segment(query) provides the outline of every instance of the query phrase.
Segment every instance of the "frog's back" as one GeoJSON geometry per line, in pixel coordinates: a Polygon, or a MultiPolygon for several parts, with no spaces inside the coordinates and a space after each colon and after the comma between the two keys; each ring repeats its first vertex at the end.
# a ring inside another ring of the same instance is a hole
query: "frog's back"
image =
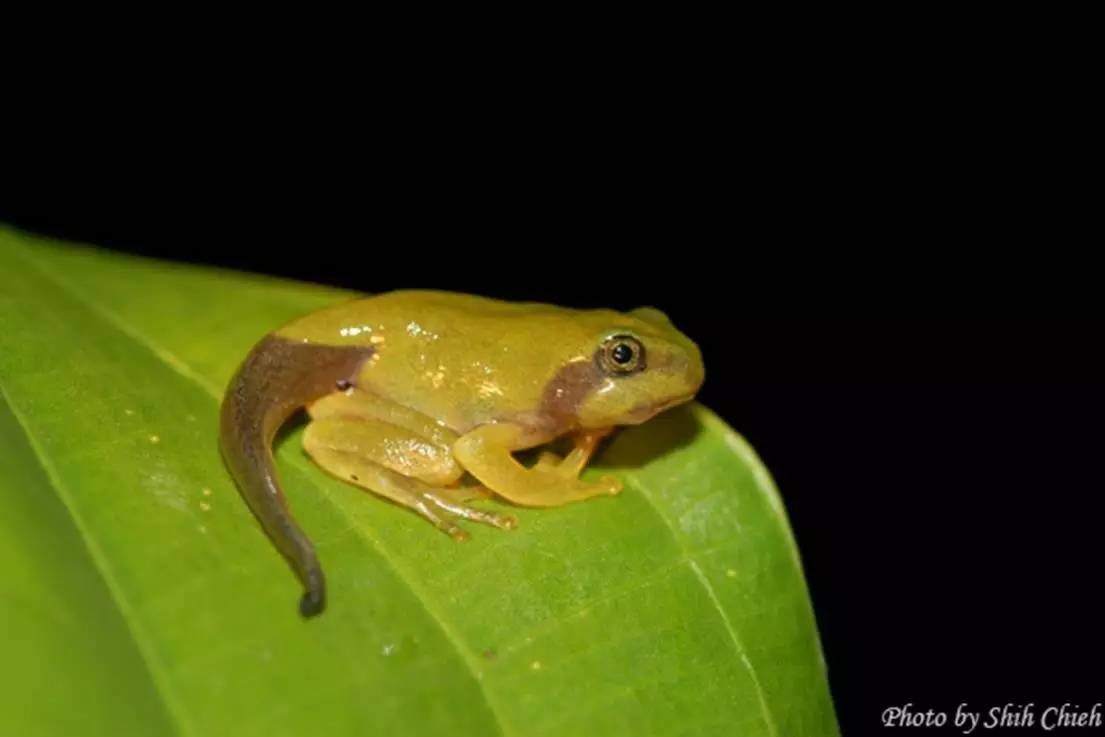
{"type": "Polygon", "coordinates": [[[390,335],[405,332],[416,338],[422,328],[437,328],[439,337],[462,325],[474,326],[538,314],[552,315],[571,311],[550,305],[508,302],[474,295],[430,290],[399,290],[335,305],[299,318],[276,332],[282,337],[307,342],[333,345],[362,344],[380,345],[390,335]]]}
{"type": "Polygon", "coordinates": [[[586,312],[537,303],[514,303],[465,294],[412,290],[391,292],[346,303],[305,316],[277,332],[279,336],[294,340],[340,346],[347,345],[370,346],[375,350],[359,376],[362,387],[426,414],[461,432],[476,424],[531,409],[540,402],[543,389],[565,362],[574,357],[580,345],[589,345],[593,328],[579,318],[586,312]]]}

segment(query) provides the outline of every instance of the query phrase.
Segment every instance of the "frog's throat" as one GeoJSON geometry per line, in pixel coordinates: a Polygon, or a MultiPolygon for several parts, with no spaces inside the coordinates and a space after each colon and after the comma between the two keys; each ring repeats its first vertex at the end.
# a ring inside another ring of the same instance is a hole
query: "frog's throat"
{"type": "Polygon", "coordinates": [[[372,347],[350,346],[329,346],[295,341],[270,335],[255,346],[231,381],[222,406],[220,443],[225,461],[247,503],[275,545],[291,564],[306,590],[299,606],[304,617],[321,613],[325,603],[325,579],[313,546],[292,515],[277,476],[271,446],[277,431],[292,414],[307,404],[334,391],[339,382],[353,382],[363,364],[375,352],[372,347]]]}
{"type": "Polygon", "coordinates": [[[655,403],[639,405],[631,410],[626,416],[623,424],[630,425],[642,424],[657,415],[667,410],[690,401],[694,398],[697,392],[692,392],[667,400],[655,403]]]}

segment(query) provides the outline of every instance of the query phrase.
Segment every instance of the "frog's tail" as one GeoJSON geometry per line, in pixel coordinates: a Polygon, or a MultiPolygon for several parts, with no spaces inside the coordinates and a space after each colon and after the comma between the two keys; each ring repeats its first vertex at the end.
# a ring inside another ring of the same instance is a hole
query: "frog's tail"
{"type": "Polygon", "coordinates": [[[224,459],[246,501],[275,545],[291,564],[306,590],[299,604],[301,614],[307,618],[321,613],[325,606],[325,578],[313,545],[294,519],[278,479],[271,448],[276,432],[292,414],[307,404],[354,380],[361,365],[372,353],[372,348],[325,346],[292,341],[276,336],[268,336],[253,348],[230,383],[222,405],[220,443],[224,459]]]}

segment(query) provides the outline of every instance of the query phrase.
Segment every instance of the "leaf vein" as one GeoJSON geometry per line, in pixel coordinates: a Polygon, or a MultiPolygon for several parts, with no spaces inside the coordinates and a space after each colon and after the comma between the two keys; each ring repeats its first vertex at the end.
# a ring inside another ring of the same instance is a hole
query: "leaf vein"
{"type": "Polygon", "coordinates": [[[715,592],[675,528],[667,517],[661,513],[646,486],[636,474],[626,471],[625,475],[632,479],[635,486],[646,500],[656,516],[662,520],[674,542],[683,553],[683,559],[687,561],[725,627],[735,651],[748,672],[763,712],[765,723],[773,735],[779,735],[766,701],[764,691],[754,668],[748,658],[746,650],[715,592]]]}

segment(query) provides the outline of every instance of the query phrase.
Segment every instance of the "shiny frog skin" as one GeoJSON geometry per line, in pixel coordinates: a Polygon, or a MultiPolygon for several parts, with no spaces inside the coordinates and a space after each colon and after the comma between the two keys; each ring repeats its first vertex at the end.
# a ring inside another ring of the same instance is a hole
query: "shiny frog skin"
{"type": "Polygon", "coordinates": [[[299,605],[304,617],[320,613],[325,605],[325,578],[313,546],[291,514],[277,476],[270,445],[282,424],[301,407],[311,416],[304,437],[305,452],[328,473],[410,508],[459,541],[468,536],[455,522],[463,518],[507,529],[517,525],[514,517],[468,506],[470,499],[496,494],[520,506],[549,507],[621,491],[621,483],[611,476],[588,482],[578,478],[602,438],[616,426],[642,423],[662,410],[692,399],[705,379],[700,350],[657,309],[642,308],[623,313],[607,310],[577,310],[536,303],[513,303],[447,292],[398,291],[334,306],[302,317],[262,339],[248,355],[228,387],[222,407],[220,440],[224,458],[247,502],[280,552],[289,560],[306,590],[299,605]],[[531,468],[521,464],[511,454],[567,436],[574,446],[563,458],[545,449],[531,468]],[[466,472],[481,485],[460,485],[466,472]]]}

